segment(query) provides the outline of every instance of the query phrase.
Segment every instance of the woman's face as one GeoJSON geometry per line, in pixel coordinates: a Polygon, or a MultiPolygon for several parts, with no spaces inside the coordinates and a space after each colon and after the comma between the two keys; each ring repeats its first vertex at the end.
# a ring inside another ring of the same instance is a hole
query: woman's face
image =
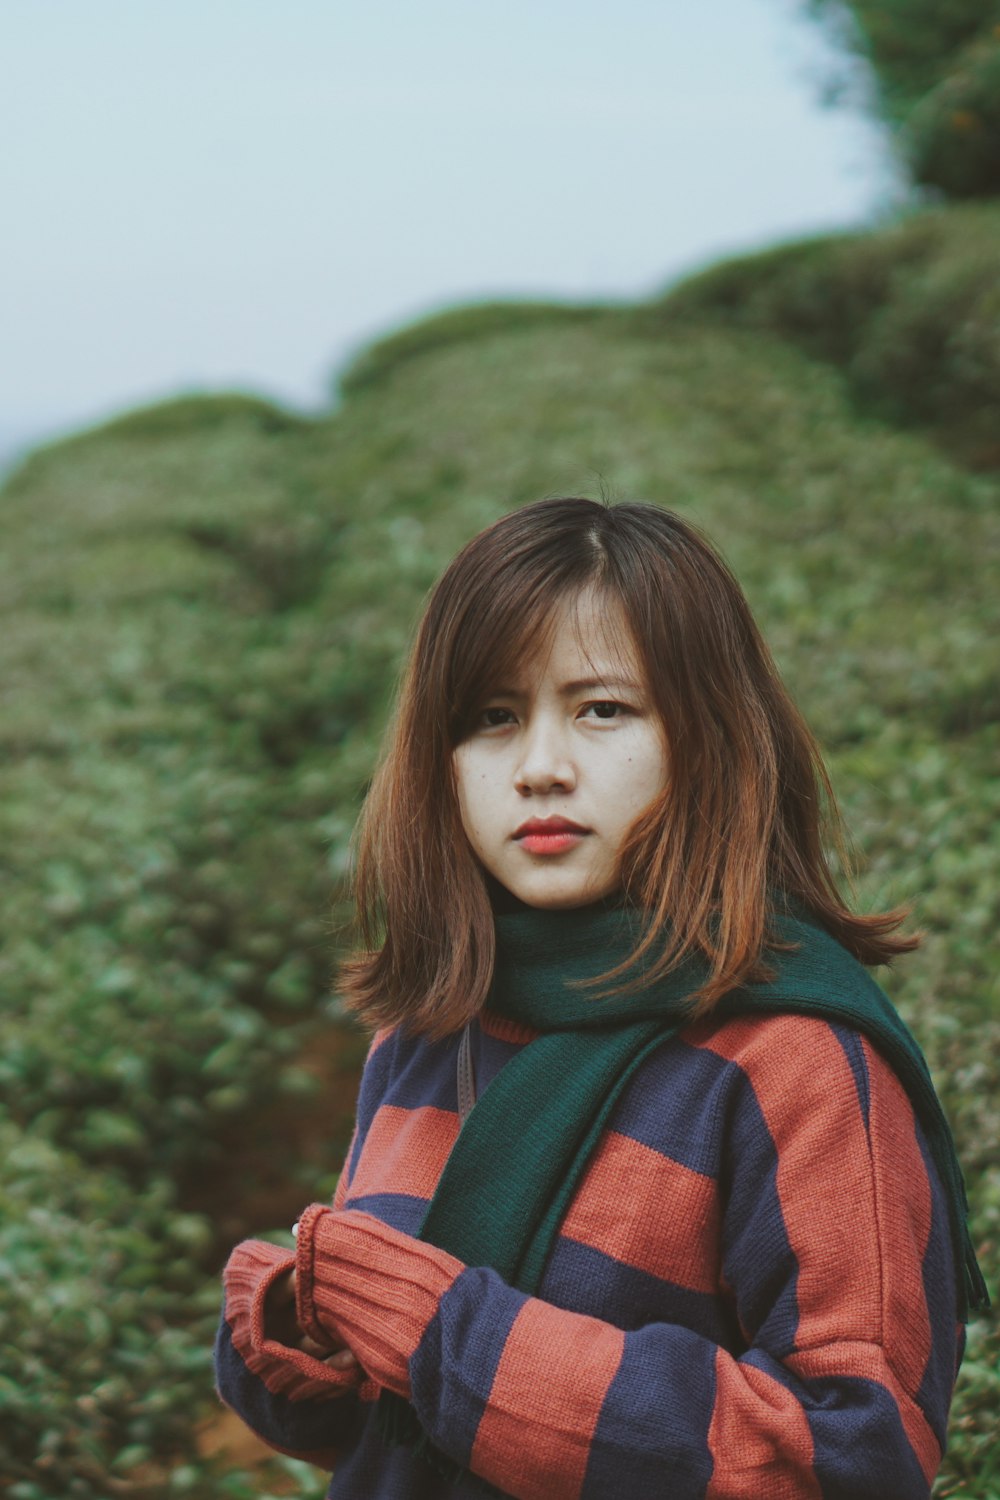
{"type": "Polygon", "coordinates": [[[523,660],[515,677],[480,705],[472,729],[453,753],[462,823],[473,850],[486,870],[514,895],[533,907],[553,909],[578,907],[612,894],[619,886],[619,855],[630,826],[666,787],[668,766],[666,736],[650,701],[646,679],[621,607],[607,596],[587,590],[558,607],[547,647],[523,660]]]}

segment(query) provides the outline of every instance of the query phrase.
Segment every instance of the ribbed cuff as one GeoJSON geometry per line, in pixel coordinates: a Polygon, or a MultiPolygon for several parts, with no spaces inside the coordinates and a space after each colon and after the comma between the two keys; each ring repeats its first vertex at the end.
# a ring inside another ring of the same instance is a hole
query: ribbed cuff
{"type": "Polygon", "coordinates": [[[314,1243],[316,1222],[324,1215],[333,1212],[328,1204],[316,1203],[306,1208],[299,1217],[295,1230],[296,1238],[295,1266],[296,1270],[296,1318],[302,1330],[320,1344],[331,1341],[332,1330],[321,1325],[317,1319],[314,1294],[314,1243]],[[303,1246],[309,1247],[307,1253],[303,1254],[303,1246]]]}
{"type": "MultiPolygon", "coordinates": [[[[293,1252],[263,1241],[247,1240],[236,1246],[224,1270],[225,1314],[235,1347],[249,1367],[264,1380],[270,1390],[283,1393],[294,1399],[323,1390],[328,1395],[355,1389],[365,1377],[358,1369],[336,1369],[304,1352],[265,1336],[265,1305],[267,1296],[273,1284],[296,1265],[293,1252]]],[[[329,1335],[324,1333],[318,1341],[329,1342],[329,1335]]]]}
{"type": "Polygon", "coordinates": [[[365,1370],[380,1384],[406,1397],[410,1396],[409,1362],[436,1312],[439,1301],[465,1267],[457,1258],[388,1226],[372,1216],[355,1210],[335,1211],[324,1205],[313,1205],[301,1216],[297,1238],[296,1269],[299,1323],[309,1333],[316,1327],[323,1339],[338,1338],[348,1344],[365,1370]]]}

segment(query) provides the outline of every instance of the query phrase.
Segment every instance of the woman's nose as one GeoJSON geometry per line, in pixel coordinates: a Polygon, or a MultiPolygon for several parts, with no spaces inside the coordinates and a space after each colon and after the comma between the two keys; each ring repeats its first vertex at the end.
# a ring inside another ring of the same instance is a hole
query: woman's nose
{"type": "Polygon", "coordinates": [[[526,732],[522,742],[522,755],[515,774],[515,788],[526,796],[556,790],[570,791],[576,784],[576,769],[563,736],[554,725],[539,723],[526,732]]]}

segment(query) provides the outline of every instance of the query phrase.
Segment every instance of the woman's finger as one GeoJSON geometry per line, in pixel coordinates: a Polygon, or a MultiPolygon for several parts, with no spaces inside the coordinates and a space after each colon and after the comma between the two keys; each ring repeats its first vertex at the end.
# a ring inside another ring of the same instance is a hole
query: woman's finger
{"type": "Polygon", "coordinates": [[[357,1364],[357,1359],[350,1349],[345,1348],[334,1353],[328,1356],[327,1363],[332,1367],[338,1369],[348,1369],[357,1364]]]}

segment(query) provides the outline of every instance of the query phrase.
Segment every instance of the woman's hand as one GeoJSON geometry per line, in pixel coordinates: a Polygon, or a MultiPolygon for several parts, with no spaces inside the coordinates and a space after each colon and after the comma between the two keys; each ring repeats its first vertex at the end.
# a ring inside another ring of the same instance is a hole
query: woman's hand
{"type": "Polygon", "coordinates": [[[265,1333],[267,1337],[288,1347],[296,1348],[336,1369],[347,1371],[358,1363],[348,1346],[320,1345],[302,1330],[296,1319],[296,1293],[295,1270],[292,1268],[273,1283],[268,1292],[265,1305],[265,1333]]]}

